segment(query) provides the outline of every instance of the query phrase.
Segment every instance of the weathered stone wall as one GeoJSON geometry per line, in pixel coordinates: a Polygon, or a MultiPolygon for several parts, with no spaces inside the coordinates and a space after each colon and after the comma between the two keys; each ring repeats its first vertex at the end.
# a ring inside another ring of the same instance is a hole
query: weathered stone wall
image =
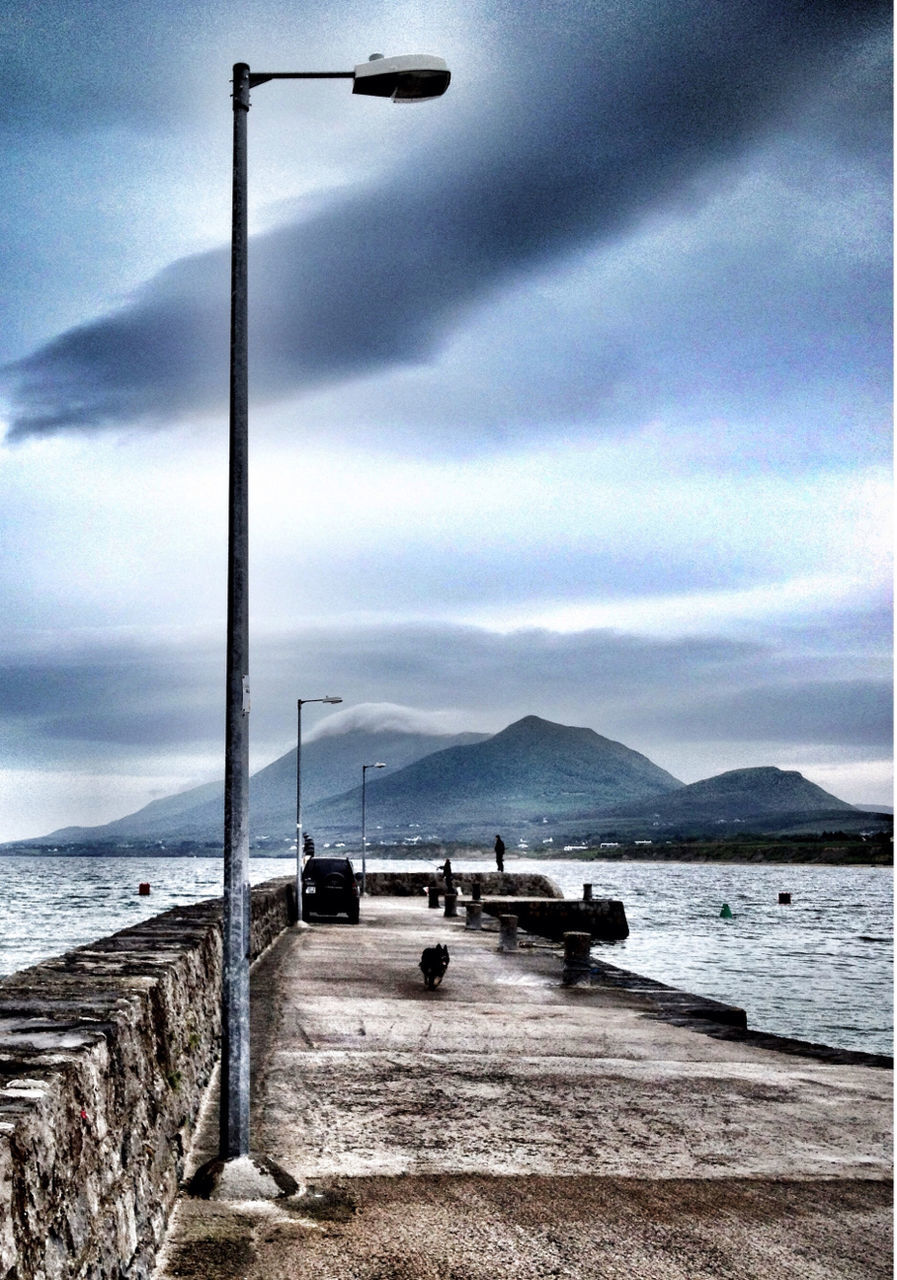
{"type": "Polygon", "coordinates": [[[596,899],[589,901],[566,900],[562,902],[533,899],[498,898],[490,897],[483,902],[483,912],[492,916],[516,914],[520,928],[547,938],[560,939],[565,932],[581,931],[590,933],[594,940],[616,941],[625,939],[629,934],[624,905],[620,900],[596,899]]]}
{"type": "MultiPolygon", "coordinates": [[[[501,873],[485,870],[481,872],[454,873],[453,880],[456,889],[469,896],[474,881],[479,881],[482,895],[525,896],[563,898],[563,892],[548,876],[532,873],[501,873]]],[[[442,893],[446,886],[441,875],[434,872],[408,871],[368,872],[366,876],[366,892],[371,895],[400,896],[423,896],[431,885],[437,885],[442,893]]]]}
{"type": "MultiPolygon", "coordinates": [[[[202,1098],[220,1051],[221,899],[170,910],[144,923],[0,980],[0,1278],[15,1280],[142,1280],[149,1275],[175,1195],[202,1098]]],[[[252,890],[251,954],[254,959],[295,917],[295,887],[290,877],[252,890]]]]}

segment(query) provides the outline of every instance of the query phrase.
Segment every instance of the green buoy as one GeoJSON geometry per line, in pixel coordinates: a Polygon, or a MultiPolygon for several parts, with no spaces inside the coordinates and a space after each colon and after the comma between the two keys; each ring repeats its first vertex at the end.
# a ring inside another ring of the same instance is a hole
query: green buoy
{"type": "Polygon", "coordinates": [[[730,907],[728,903],[724,903],[719,916],[724,919],[733,919],[734,917],[730,907]]]}

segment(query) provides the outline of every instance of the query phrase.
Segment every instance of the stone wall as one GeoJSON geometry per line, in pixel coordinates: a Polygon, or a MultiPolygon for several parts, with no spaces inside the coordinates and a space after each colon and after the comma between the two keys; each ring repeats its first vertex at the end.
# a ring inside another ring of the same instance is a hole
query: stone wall
{"type": "Polygon", "coordinates": [[[491,898],[484,900],[483,909],[486,914],[499,917],[506,914],[516,915],[520,926],[523,930],[556,940],[562,938],[565,932],[588,932],[594,940],[609,941],[624,940],[629,934],[624,905],[620,900],[596,899],[589,901],[566,900],[562,902],[535,899],[491,898]]]}
{"type": "MultiPolygon", "coordinates": [[[[459,894],[470,898],[473,882],[479,882],[484,914],[497,917],[506,914],[516,914],[520,928],[547,938],[560,939],[566,931],[586,931],[596,940],[613,941],[625,939],[629,934],[624,905],[620,900],[598,899],[586,901],[565,900],[561,889],[547,877],[533,873],[504,873],[486,871],[453,874],[454,887],[459,894]]],[[[445,891],[445,879],[435,871],[431,872],[370,872],[366,878],[366,893],[372,896],[423,896],[435,885],[443,895],[445,891]]]]}
{"type": "MultiPolygon", "coordinates": [[[[485,871],[456,873],[452,876],[455,888],[465,895],[470,896],[472,883],[479,881],[482,895],[521,896],[563,898],[563,892],[548,876],[532,873],[502,873],[485,871]]],[[[445,884],[442,876],[435,871],[406,871],[368,872],[366,876],[366,891],[368,895],[401,896],[424,896],[431,885],[437,885],[441,894],[445,892],[445,884]]]]}
{"type": "MultiPolygon", "coordinates": [[[[0,1279],[9,1280],[142,1280],[149,1275],[176,1192],[204,1093],[220,1051],[221,899],[170,910],[144,923],[0,980],[0,1279]]],[[[252,890],[251,955],[255,959],[295,917],[295,886],[289,877],[252,890]]]]}

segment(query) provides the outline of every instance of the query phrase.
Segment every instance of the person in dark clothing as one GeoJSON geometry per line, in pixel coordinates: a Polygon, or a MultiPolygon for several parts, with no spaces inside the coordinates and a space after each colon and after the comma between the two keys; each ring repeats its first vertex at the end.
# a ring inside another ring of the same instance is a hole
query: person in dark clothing
{"type": "Polygon", "coordinates": [[[445,881],[446,893],[454,893],[452,865],[449,858],[446,858],[444,864],[436,869],[442,873],[445,881]]]}
{"type": "Polygon", "coordinates": [[[504,860],[505,846],[500,835],[496,834],[494,848],[498,873],[503,873],[504,869],[504,860]]]}

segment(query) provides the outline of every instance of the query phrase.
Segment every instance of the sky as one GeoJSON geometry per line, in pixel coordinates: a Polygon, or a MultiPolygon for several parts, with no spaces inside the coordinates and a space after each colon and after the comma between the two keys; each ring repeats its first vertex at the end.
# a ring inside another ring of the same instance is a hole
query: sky
{"type": "Polygon", "coordinates": [[[443,99],[409,106],[350,94],[350,81],[272,81],[253,90],[249,119],[251,756],[256,769],[295,745],[296,699],[341,695],[344,707],[306,707],[307,728],[396,721],[448,731],[497,731],[526,714],[593,729],[641,752],[686,783],[749,765],[794,769],[852,804],[891,802],[891,5],[850,0],[546,0],[530,7],[517,0],[359,0],[342,14],[328,2],[7,0],[0,22],[4,76],[0,225],[0,841],[39,836],[63,825],[101,823],[223,773],[232,63],[269,71],[348,71],[374,53],[438,53],[453,71],[443,99]]]}

